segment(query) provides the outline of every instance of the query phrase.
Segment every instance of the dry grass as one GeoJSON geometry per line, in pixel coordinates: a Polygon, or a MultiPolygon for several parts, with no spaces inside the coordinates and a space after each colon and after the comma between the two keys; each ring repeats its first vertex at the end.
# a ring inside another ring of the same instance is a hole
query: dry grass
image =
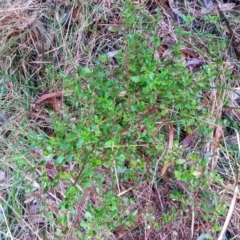
{"type": "MultiPolygon", "coordinates": [[[[63,213],[59,205],[69,188],[63,180],[55,189],[50,189],[47,193],[43,191],[45,183],[40,181],[40,177],[47,173],[46,178],[55,176],[58,170],[53,167],[52,159],[46,159],[41,152],[30,145],[28,140],[29,136],[39,137],[46,136],[45,127],[41,125],[48,123],[47,128],[51,127],[48,122],[49,116],[44,110],[41,117],[32,117],[30,112],[31,106],[38,96],[47,92],[55,92],[63,89],[62,78],[54,78],[60,71],[64,71],[67,76],[73,74],[78,66],[93,66],[96,58],[102,53],[109,54],[120,49],[123,45],[121,14],[125,1],[112,1],[108,0],[92,1],[8,1],[0,2],[0,67],[1,71],[0,90],[1,99],[0,106],[0,155],[1,159],[0,178],[0,208],[0,239],[80,239],[73,231],[79,224],[80,220],[84,218],[84,214],[87,203],[90,202],[97,207],[103,199],[102,193],[96,193],[90,188],[84,190],[82,200],[76,204],[77,219],[69,218],[68,226],[58,225],[53,220],[63,213]],[[49,164],[47,170],[39,165],[42,160],[49,164]],[[48,212],[53,212],[54,216],[49,220],[48,212]]],[[[144,180],[140,185],[134,187],[121,185],[127,192],[123,195],[135,200],[134,204],[119,210],[119,215],[123,215],[125,211],[139,210],[136,221],[129,228],[116,224],[116,229],[106,229],[106,232],[100,232],[98,237],[108,239],[190,239],[191,234],[194,240],[212,227],[203,221],[201,209],[188,209],[189,215],[184,217],[181,211],[174,213],[171,206],[181,209],[179,202],[171,200],[168,193],[178,188],[187,195],[188,193],[182,184],[177,182],[168,182],[152,186],[144,180]],[[169,221],[164,222],[163,218],[164,214],[170,217],[169,221]]],[[[220,196],[223,202],[229,205],[231,201],[236,177],[240,147],[238,134],[240,117],[239,110],[239,86],[238,79],[229,83],[228,78],[224,73],[232,67],[238,72],[237,64],[228,50],[224,50],[227,57],[225,68],[219,70],[219,79],[211,82],[213,90],[206,95],[208,109],[212,114],[211,122],[214,127],[223,116],[232,119],[234,130],[224,129],[224,135],[220,145],[216,148],[217,160],[216,170],[224,177],[223,185],[212,185],[211,190],[220,196]],[[224,109],[228,95],[230,98],[230,108],[224,109]]],[[[176,26],[181,23],[181,19],[170,11],[168,4],[157,1],[142,1],[142,7],[152,11],[157,7],[161,7],[165,17],[159,24],[159,37],[167,36],[175,40],[179,40],[173,31],[176,26]],[[177,21],[172,22],[171,14],[177,21]]],[[[214,57],[201,47],[206,44],[196,33],[191,39],[180,39],[188,43],[194,51],[199,52],[204,60],[210,63],[214,63],[214,57]]],[[[239,194],[229,229],[235,239],[240,238],[239,223],[240,208],[239,194]]],[[[197,28],[211,32],[211,26],[202,24],[202,15],[196,13],[192,4],[188,10],[194,11],[197,28]]],[[[212,136],[207,139],[197,139],[189,151],[201,149],[211,144],[212,136]]],[[[96,169],[101,172],[108,183],[114,173],[108,173],[103,169],[96,169]]],[[[106,184],[105,188],[113,188],[117,195],[117,187],[106,184]]],[[[224,217],[217,216],[219,224],[223,225],[224,217]]],[[[76,167],[74,163],[65,171],[73,171],[76,167]]],[[[235,10],[230,16],[239,15],[235,10]]],[[[77,185],[79,192],[83,192],[81,187],[77,185]]],[[[198,201],[198,197],[194,196],[193,201],[198,201]]],[[[165,55],[170,53],[163,49],[165,55]]]]}
{"type": "MultiPolygon", "coordinates": [[[[30,109],[35,97],[44,92],[53,92],[62,88],[62,81],[53,78],[59,70],[71,74],[78,65],[90,65],[99,53],[117,50],[118,43],[121,38],[107,29],[110,25],[118,24],[115,12],[119,12],[122,4],[120,1],[110,6],[105,2],[97,3],[89,1],[78,1],[55,3],[48,0],[44,3],[36,1],[5,1],[0,4],[0,58],[2,99],[1,104],[1,117],[2,121],[1,136],[1,202],[4,207],[1,211],[1,239],[44,239],[65,238],[60,231],[64,230],[58,228],[45,217],[49,210],[57,217],[60,213],[58,206],[66,191],[66,185],[63,181],[57,189],[50,189],[48,193],[43,193],[43,186],[39,185],[39,177],[45,172],[44,168],[35,167],[41,162],[41,152],[35,152],[29,145],[27,138],[33,134],[36,136],[44,133],[35,128],[45,129],[48,116],[43,112],[42,116],[33,117],[30,113],[30,109]],[[45,207],[42,213],[38,213],[41,207],[45,207]]],[[[47,173],[53,177],[57,172],[50,168],[47,173]]],[[[73,239],[70,232],[67,236],[73,239]]],[[[71,221],[69,226],[71,230],[71,221]]]]}

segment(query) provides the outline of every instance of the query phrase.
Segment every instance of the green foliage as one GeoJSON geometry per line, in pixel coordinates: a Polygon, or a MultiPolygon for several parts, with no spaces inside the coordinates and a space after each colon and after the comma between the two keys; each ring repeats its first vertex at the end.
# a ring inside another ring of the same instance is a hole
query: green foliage
{"type": "MultiPolygon", "coordinates": [[[[44,155],[52,158],[56,167],[64,167],[75,161],[76,168],[70,172],[59,172],[51,183],[45,174],[40,178],[45,185],[45,193],[49,188],[59,186],[60,181],[67,181],[68,189],[63,200],[59,206],[63,214],[57,218],[57,225],[64,226],[76,215],[76,204],[80,203],[85,190],[93,186],[97,195],[101,196],[97,207],[89,202],[79,226],[84,230],[86,239],[97,237],[103,229],[115,229],[117,225],[129,226],[135,221],[137,211],[131,212],[127,211],[126,199],[117,196],[117,184],[132,181],[136,187],[142,180],[151,182],[155,166],[160,156],[164,156],[158,164],[162,165],[166,161],[176,166],[172,178],[188,183],[190,197],[183,191],[173,191],[170,196],[175,201],[182,202],[184,212],[184,206],[197,204],[206,207],[211,205],[211,200],[203,197],[202,191],[206,190],[211,181],[215,180],[215,176],[208,176],[205,167],[209,160],[202,157],[200,152],[193,153],[188,156],[188,162],[179,158],[183,154],[183,150],[179,145],[179,141],[174,142],[174,151],[171,155],[163,154],[168,145],[168,129],[163,127],[160,133],[152,135],[157,129],[158,123],[165,120],[171,122],[183,132],[190,126],[198,130],[200,134],[205,134],[202,129],[208,116],[206,110],[202,108],[200,104],[202,91],[208,91],[211,79],[217,76],[216,66],[212,65],[204,66],[200,72],[194,74],[187,70],[181,58],[180,48],[185,45],[182,41],[171,47],[172,55],[163,59],[154,58],[154,51],[159,47],[161,43],[156,30],[156,19],[151,19],[144,11],[132,5],[124,12],[124,29],[126,33],[123,50],[118,52],[114,68],[110,68],[109,59],[105,56],[100,56],[93,69],[86,67],[79,67],[76,73],[71,76],[66,76],[63,72],[56,78],[62,78],[64,83],[64,89],[71,90],[65,96],[65,107],[63,117],[50,112],[55,136],[42,139],[33,138],[31,142],[34,146],[44,150],[44,155]],[[202,201],[195,203],[191,197],[197,192],[202,201]],[[103,168],[107,173],[96,170],[103,168]],[[76,180],[79,188],[71,180],[76,180]],[[204,174],[199,178],[199,172],[204,174]],[[110,177],[106,181],[106,174],[110,177]]],[[[176,220],[176,209],[172,208],[169,213],[163,214],[162,224],[176,220]]],[[[186,17],[186,25],[194,19],[186,17]]],[[[147,217],[149,223],[153,222],[152,218],[147,217]]],[[[76,233],[82,237],[81,232],[76,233]]],[[[48,218],[53,217],[49,213],[48,218]]],[[[207,212],[207,208],[202,208],[207,212]]]]}
{"type": "Polygon", "coordinates": [[[225,216],[228,207],[223,198],[215,193],[225,184],[216,172],[208,171],[211,164],[211,152],[206,152],[206,143],[211,143],[214,125],[228,126],[224,131],[225,138],[221,143],[222,156],[215,169],[223,176],[234,175],[233,161],[237,166],[239,155],[239,144],[236,138],[227,139],[226,135],[235,135],[239,130],[239,121],[236,108],[232,108],[232,99],[227,99],[230,92],[237,85],[238,73],[234,76],[233,71],[237,66],[230,64],[225,55],[230,49],[230,39],[222,39],[226,34],[218,15],[209,14],[200,18],[189,14],[184,15],[184,7],[176,25],[159,3],[145,0],[141,5],[128,1],[110,1],[109,7],[102,3],[96,4],[90,1],[63,3],[53,8],[44,1],[44,7],[15,11],[13,19],[2,27],[4,44],[1,49],[0,92],[0,154],[2,162],[0,172],[1,205],[0,216],[0,239],[23,239],[27,238],[60,239],[105,239],[127,230],[135,233],[154,230],[164,232],[181,221],[190,227],[194,215],[195,221],[210,224],[212,229],[198,238],[216,239],[216,232],[220,230],[219,216],[225,216]],[[41,94],[65,90],[61,112],[53,109],[53,99],[45,100],[32,109],[32,104],[41,94]],[[201,68],[186,69],[185,49],[195,51],[189,57],[194,62],[198,58],[205,61],[201,68]],[[191,131],[196,139],[186,147],[181,142],[191,131]],[[19,19],[26,19],[29,14],[38,19],[24,24],[19,19]],[[160,175],[165,163],[169,165],[166,176],[160,175]],[[174,45],[167,43],[167,38],[174,38],[174,45]],[[207,102],[216,93],[214,103],[207,102]],[[117,50],[117,55],[110,57],[113,50],[117,50]],[[170,139],[173,130],[173,143],[170,139]],[[17,18],[18,11],[22,18],[17,18]]]}

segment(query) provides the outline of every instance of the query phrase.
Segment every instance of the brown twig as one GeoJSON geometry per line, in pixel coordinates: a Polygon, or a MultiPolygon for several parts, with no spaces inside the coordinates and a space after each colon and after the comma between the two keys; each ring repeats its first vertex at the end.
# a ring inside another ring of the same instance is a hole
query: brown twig
{"type": "Polygon", "coordinates": [[[219,156],[218,158],[218,156],[214,156],[214,155],[217,151],[217,150],[220,146],[220,142],[223,136],[223,130],[221,126],[216,126],[214,130],[213,137],[213,145],[212,143],[211,148],[210,150],[213,157],[212,158],[212,165],[211,170],[213,171],[215,168],[217,164],[219,156]]]}
{"type": "MultiPolygon", "coordinates": [[[[141,118],[134,123],[134,125],[136,125],[140,123],[142,121],[148,116],[155,112],[156,110],[160,110],[160,108],[159,107],[154,105],[155,106],[153,106],[149,109],[148,109],[146,113],[143,114],[141,118]]],[[[120,135],[121,134],[126,132],[132,125],[128,124],[130,125],[128,125],[122,129],[119,133],[115,134],[112,134],[112,136],[120,135]]]]}
{"type": "Polygon", "coordinates": [[[81,216],[84,210],[84,207],[86,203],[94,192],[95,191],[93,187],[88,187],[90,188],[85,189],[84,193],[83,193],[81,202],[77,205],[76,210],[76,214],[74,218],[73,217],[72,225],[67,234],[66,239],[67,240],[73,239],[72,235],[73,233],[73,228],[79,223],[80,219],[81,216]],[[89,197],[87,200],[88,195],[89,197]]]}
{"type": "Polygon", "coordinates": [[[222,10],[221,6],[218,0],[214,0],[214,1],[217,6],[217,7],[219,14],[225,23],[229,32],[230,36],[230,42],[235,52],[237,59],[240,60],[240,55],[239,42],[236,37],[235,33],[232,28],[228,19],[226,15],[222,10]]]}

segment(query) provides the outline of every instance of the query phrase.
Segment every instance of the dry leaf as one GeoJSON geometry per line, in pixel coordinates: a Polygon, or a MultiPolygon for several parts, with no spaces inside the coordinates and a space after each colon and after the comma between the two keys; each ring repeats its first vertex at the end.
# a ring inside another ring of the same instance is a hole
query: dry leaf
{"type": "Polygon", "coordinates": [[[62,109],[61,111],[62,105],[62,101],[57,99],[58,98],[63,97],[64,93],[68,92],[72,92],[70,91],[63,91],[65,90],[57,92],[45,94],[41,96],[41,97],[36,100],[32,107],[32,110],[35,111],[37,106],[38,105],[43,102],[47,100],[51,104],[52,108],[56,110],[59,114],[63,114],[62,109]]]}
{"type": "Polygon", "coordinates": [[[203,223],[199,224],[201,223],[195,223],[194,226],[194,230],[197,231],[202,228],[205,228],[203,229],[207,228],[211,228],[211,224],[208,222],[203,223]]]}
{"type": "Polygon", "coordinates": [[[197,57],[193,50],[189,48],[185,47],[183,48],[181,48],[181,52],[187,56],[191,58],[195,58],[196,60],[197,57]]]}
{"type": "Polygon", "coordinates": [[[59,171],[56,169],[52,163],[47,163],[46,166],[47,174],[48,178],[52,181],[55,176],[56,176],[59,171]]]}
{"type": "Polygon", "coordinates": [[[169,37],[166,37],[166,38],[163,43],[164,45],[169,46],[173,46],[177,43],[176,42],[173,38],[169,37]]]}
{"type": "Polygon", "coordinates": [[[211,153],[213,157],[212,158],[212,169],[213,171],[218,161],[218,156],[214,156],[214,152],[215,154],[220,145],[220,142],[222,138],[223,134],[223,130],[221,126],[216,126],[218,127],[215,127],[213,135],[213,144],[211,146],[211,153]]]}
{"type": "Polygon", "coordinates": [[[185,148],[186,148],[190,147],[193,143],[195,139],[194,135],[192,132],[191,134],[187,134],[187,135],[183,140],[181,143],[181,145],[185,148]]]}
{"type": "Polygon", "coordinates": [[[214,131],[214,135],[213,136],[215,148],[219,148],[220,142],[223,135],[223,130],[221,126],[217,126],[214,131]]]}
{"type": "Polygon", "coordinates": [[[51,98],[53,99],[49,99],[49,101],[51,105],[52,108],[57,112],[58,112],[58,114],[62,115],[64,113],[62,109],[63,105],[63,104],[62,100],[55,98],[51,98]]]}
{"type": "Polygon", "coordinates": [[[192,59],[186,62],[186,67],[195,66],[200,66],[204,64],[204,61],[199,59],[192,59]]]}
{"type": "Polygon", "coordinates": [[[36,100],[34,104],[35,106],[40,104],[42,102],[48,99],[59,97],[62,97],[64,93],[65,93],[67,92],[63,90],[63,91],[56,92],[54,93],[50,93],[42,95],[41,97],[36,100]]]}

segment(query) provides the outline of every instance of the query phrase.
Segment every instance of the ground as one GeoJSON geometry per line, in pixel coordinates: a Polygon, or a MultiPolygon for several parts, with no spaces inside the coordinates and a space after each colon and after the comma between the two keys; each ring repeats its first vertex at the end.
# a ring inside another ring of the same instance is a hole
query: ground
{"type": "Polygon", "coordinates": [[[175,1],[171,0],[129,1],[94,0],[90,1],[37,1],[5,0],[0,2],[0,154],[1,158],[0,175],[0,239],[177,239],[222,239],[222,235],[229,239],[240,239],[239,220],[240,208],[238,186],[239,151],[240,147],[239,132],[240,113],[239,108],[239,62],[240,58],[238,29],[240,7],[238,1],[175,1]]]}

